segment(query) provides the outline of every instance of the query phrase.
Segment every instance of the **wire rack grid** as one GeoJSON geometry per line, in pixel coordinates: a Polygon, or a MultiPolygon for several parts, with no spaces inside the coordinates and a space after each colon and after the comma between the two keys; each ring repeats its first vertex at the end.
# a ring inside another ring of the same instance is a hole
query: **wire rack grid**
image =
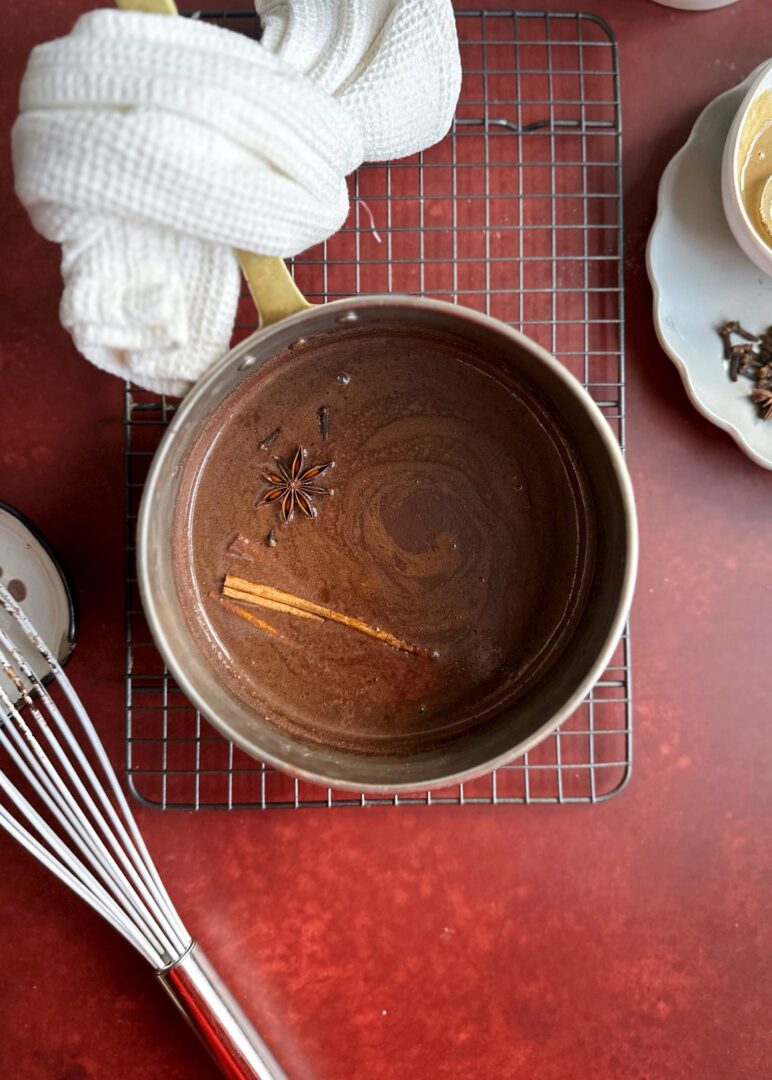
{"type": "MultiPolygon", "coordinates": [[[[611,29],[595,16],[575,13],[457,11],[457,19],[464,75],[462,94],[452,132],[438,145],[407,160],[364,166],[351,178],[352,211],[344,228],[328,242],[293,260],[296,280],[309,298],[320,301],[365,292],[412,292],[466,304],[515,325],[555,354],[585,384],[624,447],[621,123],[617,48],[611,29]]],[[[125,397],[128,574],[126,632],[126,721],[128,782],[138,800],[164,809],[328,807],[385,804],[460,804],[596,803],[617,794],[629,779],[632,761],[629,633],[625,633],[607,671],[579,709],[555,733],[522,758],[481,779],[445,790],[389,797],[338,793],[289,778],[250,758],[218,735],[180,693],[154,646],[142,614],[134,572],[134,536],[137,510],[147,468],[176,403],[127,385],[125,397]]],[[[199,15],[252,34],[260,32],[252,15],[210,11],[199,15]]],[[[235,342],[254,330],[256,314],[246,293],[240,302],[235,342]]]]}

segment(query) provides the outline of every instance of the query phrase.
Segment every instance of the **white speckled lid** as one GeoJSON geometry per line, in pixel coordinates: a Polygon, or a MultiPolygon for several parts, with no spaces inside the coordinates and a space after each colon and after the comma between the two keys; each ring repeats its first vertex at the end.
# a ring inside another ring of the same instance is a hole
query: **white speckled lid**
{"type": "MultiPolygon", "coordinates": [[[[19,512],[0,502],[0,579],[17,601],[60,662],[65,663],[73,650],[76,628],[76,613],[73,594],[65,573],[44,537],[19,512]]],[[[41,678],[45,678],[48,670],[46,663],[29,644],[9,614],[0,607],[0,624],[23,650],[33,669],[41,678]]],[[[0,684],[14,701],[19,694],[4,674],[0,674],[0,684]]]]}

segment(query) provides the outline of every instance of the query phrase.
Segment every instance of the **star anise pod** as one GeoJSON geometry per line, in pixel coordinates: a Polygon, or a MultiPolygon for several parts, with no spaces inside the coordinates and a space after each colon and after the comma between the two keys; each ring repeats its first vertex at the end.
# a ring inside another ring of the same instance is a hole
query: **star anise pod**
{"type": "Polygon", "coordinates": [[[755,387],[751,394],[751,398],[758,408],[760,417],[765,420],[772,420],[772,389],[761,387],[755,387]]]}
{"type": "Polygon", "coordinates": [[[302,468],[305,452],[302,447],[298,447],[291,463],[287,465],[276,458],[276,471],[269,471],[263,477],[271,486],[255,505],[259,507],[279,502],[282,520],[287,523],[293,518],[296,505],[306,517],[313,518],[316,513],[312,500],[314,496],[328,495],[332,492],[314,481],[331,467],[332,462],[302,468]]]}

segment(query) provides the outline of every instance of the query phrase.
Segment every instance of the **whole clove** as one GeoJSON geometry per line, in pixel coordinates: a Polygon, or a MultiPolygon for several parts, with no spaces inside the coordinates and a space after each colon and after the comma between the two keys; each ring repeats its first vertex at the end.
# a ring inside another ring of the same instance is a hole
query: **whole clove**
{"type": "Polygon", "coordinates": [[[735,331],[738,325],[737,321],[729,321],[719,328],[718,332],[722,339],[724,346],[724,359],[728,361],[732,360],[732,345],[731,336],[735,331]]]}
{"type": "Polygon", "coordinates": [[[270,433],[263,438],[259,445],[259,449],[264,450],[269,450],[278,437],[282,430],[281,425],[271,431],[270,433]]]}
{"type": "Polygon", "coordinates": [[[759,367],[756,374],[757,384],[760,387],[769,389],[772,388],[772,363],[766,363],[759,367]]]}
{"type": "Polygon", "coordinates": [[[747,374],[750,368],[755,364],[757,357],[752,345],[748,344],[737,344],[731,346],[730,353],[730,365],[729,370],[731,381],[737,381],[739,374],[747,374]]]}
{"type": "Polygon", "coordinates": [[[730,320],[718,329],[724,348],[724,358],[728,363],[728,373],[731,380],[735,383],[741,375],[753,379],[755,386],[750,395],[751,400],[757,407],[760,418],[764,420],[772,420],[772,326],[768,327],[761,335],[756,335],[744,328],[738,320],[730,320]],[[745,339],[740,343],[733,343],[733,335],[745,339]]]}
{"type": "Polygon", "coordinates": [[[323,440],[327,440],[329,435],[329,409],[327,405],[321,405],[317,411],[318,418],[321,436],[323,440]]]}
{"type": "Polygon", "coordinates": [[[761,340],[759,336],[743,328],[739,321],[735,321],[734,333],[743,338],[748,342],[757,343],[761,340]]]}

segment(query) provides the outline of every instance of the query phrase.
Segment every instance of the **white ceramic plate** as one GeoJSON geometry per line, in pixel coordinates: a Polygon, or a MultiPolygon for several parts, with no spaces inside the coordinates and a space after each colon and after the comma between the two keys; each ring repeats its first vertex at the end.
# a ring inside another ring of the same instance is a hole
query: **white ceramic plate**
{"type": "Polygon", "coordinates": [[[772,324],[772,279],[755,266],[737,245],[726,221],[721,198],[721,164],[724,143],[733,118],[753,80],[754,72],[743,83],[721,95],[708,105],[696,121],[688,141],[667,166],[660,183],[657,214],[647,247],[647,266],[654,294],[654,322],[660,342],[679,370],[690,399],[702,414],[729,433],[746,454],[763,467],[772,469],[772,421],[761,421],[750,399],[751,381],[741,377],[735,384],[730,381],[717,328],[730,319],[737,319],[751,331],[762,331],[772,324]]]}
{"type": "MultiPolygon", "coordinates": [[[[63,664],[69,657],[75,640],[76,618],[73,596],[65,574],[44,538],[22,515],[0,502],[0,579],[13,595],[58,660],[63,664]]],[[[47,664],[36,650],[30,646],[25,636],[8,613],[0,607],[0,623],[23,653],[38,676],[45,680],[50,673],[47,664]]],[[[0,684],[14,701],[19,697],[18,693],[6,676],[0,672],[0,684]]]]}

